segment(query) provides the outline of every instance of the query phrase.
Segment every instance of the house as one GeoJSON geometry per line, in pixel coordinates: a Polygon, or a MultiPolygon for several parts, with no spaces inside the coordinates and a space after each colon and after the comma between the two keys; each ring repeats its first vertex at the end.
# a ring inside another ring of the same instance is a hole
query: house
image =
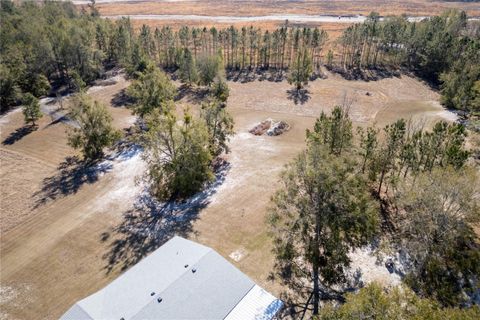
{"type": "Polygon", "coordinates": [[[243,319],[273,319],[284,303],[257,285],[249,278],[216,252],[210,248],[180,237],[174,237],[101,290],[74,304],[60,319],[66,320],[81,319],[113,319],[117,320],[142,319],[243,319]]]}

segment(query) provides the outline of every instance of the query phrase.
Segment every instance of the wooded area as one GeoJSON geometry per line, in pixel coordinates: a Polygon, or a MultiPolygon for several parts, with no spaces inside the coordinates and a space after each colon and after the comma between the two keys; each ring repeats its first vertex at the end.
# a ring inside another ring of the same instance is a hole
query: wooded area
{"type": "Polygon", "coordinates": [[[342,292],[338,287],[349,283],[346,272],[350,264],[349,251],[371,242],[375,238],[384,240],[390,247],[405,253],[409,271],[405,281],[417,294],[436,300],[444,306],[452,307],[471,305],[470,295],[479,290],[476,280],[479,274],[480,244],[473,228],[480,220],[479,202],[476,195],[479,185],[477,169],[466,165],[468,154],[465,148],[463,125],[438,122],[430,132],[401,119],[385,127],[382,132],[372,126],[353,134],[352,125],[346,107],[335,107],[330,115],[322,113],[316,122],[313,131],[307,131],[307,148],[288,167],[281,176],[282,187],[274,195],[269,219],[276,257],[275,275],[295,293],[290,304],[297,306],[293,313],[304,313],[308,310],[318,315],[320,301],[331,299],[339,300],[342,292]]]}
{"type": "MultiPolygon", "coordinates": [[[[477,111],[480,107],[480,66],[480,29],[478,21],[470,21],[464,12],[453,11],[418,22],[410,22],[402,16],[381,18],[377,13],[371,13],[365,23],[348,27],[338,42],[325,53],[328,36],[323,29],[290,27],[287,20],[284,26],[272,31],[260,29],[252,26],[239,29],[233,26],[225,29],[185,27],[176,30],[167,26],[153,30],[145,25],[136,33],[128,19],[113,20],[101,19],[94,5],[87,11],[78,12],[72,4],[67,2],[49,2],[39,5],[33,2],[26,2],[16,7],[11,1],[2,0],[1,7],[2,28],[1,32],[2,42],[0,50],[1,98],[2,112],[21,101],[21,94],[29,92],[37,97],[48,94],[52,86],[54,92],[66,85],[71,90],[92,82],[113,66],[123,66],[132,73],[145,67],[146,56],[160,67],[170,71],[180,70],[184,79],[186,66],[191,69],[207,57],[217,55],[222,58],[222,67],[231,72],[269,70],[281,74],[290,69],[305,79],[321,72],[321,67],[325,64],[330,68],[348,76],[361,76],[363,70],[379,70],[386,73],[398,70],[412,71],[441,89],[442,101],[446,107],[469,111],[477,111]]],[[[189,82],[196,80],[194,71],[188,77],[189,82]]]]}

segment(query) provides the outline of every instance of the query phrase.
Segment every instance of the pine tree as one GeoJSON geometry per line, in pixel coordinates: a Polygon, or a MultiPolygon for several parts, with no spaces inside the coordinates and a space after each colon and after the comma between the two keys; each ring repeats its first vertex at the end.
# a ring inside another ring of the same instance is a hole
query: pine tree
{"type": "Polygon", "coordinates": [[[209,148],[212,156],[216,157],[222,154],[223,152],[228,153],[229,151],[228,142],[230,138],[234,133],[234,121],[232,117],[226,109],[225,103],[220,103],[217,101],[212,101],[202,105],[201,114],[201,118],[205,121],[209,136],[209,148]]]}
{"type": "Polygon", "coordinates": [[[313,314],[318,314],[321,294],[329,291],[330,286],[345,282],[344,270],[349,266],[350,261],[347,255],[350,249],[363,245],[375,234],[379,223],[378,209],[368,190],[367,182],[356,171],[357,164],[350,160],[348,155],[334,156],[320,143],[310,143],[306,151],[301,153],[289,166],[280,178],[282,186],[272,198],[273,204],[269,218],[274,239],[274,252],[276,259],[275,267],[278,275],[295,292],[301,295],[308,283],[309,293],[305,298],[308,306],[311,297],[313,297],[313,314]]]}
{"type": "Polygon", "coordinates": [[[307,50],[308,49],[302,49],[297,55],[293,64],[290,69],[290,72],[288,78],[289,83],[294,85],[297,91],[298,91],[308,84],[309,79],[312,73],[312,59],[307,50]]]}
{"type": "Polygon", "coordinates": [[[229,96],[229,88],[227,83],[223,77],[217,77],[217,78],[214,82],[213,89],[212,87],[212,92],[215,98],[219,101],[223,103],[226,102],[229,96]]]}
{"type": "Polygon", "coordinates": [[[199,79],[197,68],[195,61],[189,49],[183,49],[183,54],[179,70],[179,75],[181,80],[189,85],[191,85],[197,83],[199,79]]]}
{"type": "Polygon", "coordinates": [[[200,82],[204,85],[211,86],[216,77],[222,76],[222,62],[220,53],[215,55],[204,55],[200,56],[197,63],[200,77],[200,82]]]}
{"type": "Polygon", "coordinates": [[[42,113],[41,113],[39,100],[31,94],[29,93],[28,93],[24,95],[23,100],[23,110],[24,118],[26,123],[31,123],[32,126],[36,126],[35,121],[36,121],[42,117],[42,113]]]}

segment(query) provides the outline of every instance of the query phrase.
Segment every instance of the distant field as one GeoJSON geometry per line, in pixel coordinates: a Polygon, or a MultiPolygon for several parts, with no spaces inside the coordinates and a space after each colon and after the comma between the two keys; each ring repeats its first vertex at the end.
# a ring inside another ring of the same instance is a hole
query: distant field
{"type": "Polygon", "coordinates": [[[299,14],[322,15],[348,15],[355,14],[368,15],[372,10],[384,15],[396,15],[405,14],[413,16],[435,15],[452,8],[464,10],[471,16],[480,16],[480,2],[454,2],[419,0],[389,1],[381,0],[307,0],[303,1],[283,0],[233,0],[227,1],[223,0],[179,1],[172,0],[146,1],[133,1],[125,2],[121,1],[101,2],[97,6],[102,15],[141,14],[181,14],[214,15],[219,16],[223,15],[244,16],[249,16],[271,14],[299,14]]]}
{"type": "MultiPolygon", "coordinates": [[[[379,12],[381,16],[405,14],[409,16],[429,16],[439,14],[448,9],[457,9],[464,10],[471,16],[480,16],[480,3],[453,2],[420,0],[390,1],[380,0],[321,0],[317,1],[311,0],[183,0],[132,0],[128,1],[118,0],[97,0],[97,7],[102,15],[106,16],[127,15],[196,15],[245,17],[280,14],[349,16],[350,15],[367,15],[373,11],[379,12]]],[[[274,29],[283,24],[283,21],[225,22],[217,22],[198,20],[176,20],[132,19],[133,25],[138,28],[145,24],[155,28],[167,25],[178,28],[183,25],[209,27],[214,25],[221,28],[232,25],[239,27],[246,25],[253,25],[266,29],[274,29]]],[[[320,27],[329,32],[330,39],[336,39],[348,25],[347,23],[318,22],[298,23],[290,21],[290,25],[316,27],[320,27]]],[[[86,1],[73,1],[79,5],[84,5],[86,1]]]]}
{"type": "Polygon", "coordinates": [[[466,10],[469,15],[476,16],[480,15],[480,3],[452,2],[420,0],[388,1],[382,0],[360,0],[356,1],[348,0],[307,0],[303,1],[283,0],[237,0],[223,1],[219,0],[183,1],[159,1],[143,1],[115,2],[101,3],[97,5],[101,13],[105,15],[124,14],[181,14],[226,15],[248,16],[277,13],[302,14],[342,15],[349,14],[361,14],[366,15],[372,11],[378,12],[382,15],[405,14],[413,16],[438,14],[445,10],[454,8],[466,10]]]}

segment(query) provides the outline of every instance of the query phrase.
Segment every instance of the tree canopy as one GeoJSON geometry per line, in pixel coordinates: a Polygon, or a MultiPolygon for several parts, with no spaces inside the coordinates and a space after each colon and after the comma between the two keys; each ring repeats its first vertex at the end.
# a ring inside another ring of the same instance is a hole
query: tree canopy
{"type": "Polygon", "coordinates": [[[145,150],[144,158],[148,167],[147,176],[151,185],[152,193],[158,198],[162,200],[185,198],[201,190],[207,182],[212,181],[214,174],[210,165],[212,157],[208,147],[208,131],[205,124],[201,121],[192,117],[187,111],[180,123],[172,112],[163,113],[155,109],[147,118],[147,130],[143,135],[145,150]]]}
{"type": "Polygon", "coordinates": [[[134,104],[133,109],[135,113],[142,117],[150,113],[155,109],[159,109],[163,112],[172,108],[172,102],[177,93],[177,89],[171,82],[167,75],[156,67],[152,67],[140,74],[138,79],[134,80],[127,90],[127,94],[134,99],[134,104]]]}
{"type": "Polygon", "coordinates": [[[406,281],[419,293],[436,299],[445,305],[454,306],[466,303],[464,293],[472,294],[480,288],[474,279],[480,278],[480,244],[473,228],[480,222],[480,204],[478,200],[479,188],[478,172],[473,168],[465,168],[459,171],[447,166],[447,168],[436,168],[430,173],[424,173],[419,175],[414,182],[404,181],[400,186],[395,203],[403,211],[398,213],[399,236],[398,243],[408,252],[413,268],[406,281]]]}
{"type": "Polygon", "coordinates": [[[42,114],[41,112],[39,100],[36,97],[29,93],[28,93],[24,95],[23,100],[23,110],[24,118],[26,123],[31,123],[34,127],[35,125],[35,121],[41,118],[42,114]]]}
{"type": "Polygon", "coordinates": [[[120,138],[120,134],[112,125],[112,118],[105,106],[97,101],[93,101],[90,97],[84,94],[80,94],[74,97],[72,108],[69,115],[74,122],[73,127],[69,129],[68,140],[69,145],[76,149],[80,149],[87,161],[98,159],[103,153],[104,148],[112,145],[116,140],[120,138]]]}
{"type": "Polygon", "coordinates": [[[413,291],[405,287],[399,287],[386,290],[376,283],[372,283],[364,288],[360,289],[358,293],[351,293],[347,294],[345,303],[337,308],[329,304],[323,309],[318,319],[327,320],[379,319],[380,320],[414,320],[418,319],[433,320],[472,320],[480,318],[480,310],[477,306],[470,309],[443,308],[433,301],[417,297],[413,291]]]}

